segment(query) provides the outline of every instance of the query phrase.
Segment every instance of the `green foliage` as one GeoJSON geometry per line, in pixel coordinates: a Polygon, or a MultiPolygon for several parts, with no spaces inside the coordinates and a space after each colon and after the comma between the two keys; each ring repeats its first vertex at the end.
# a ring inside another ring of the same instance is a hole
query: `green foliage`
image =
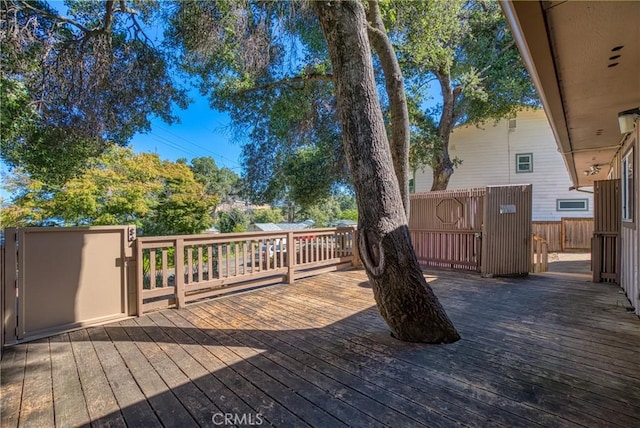
{"type": "Polygon", "coordinates": [[[384,9],[386,18],[407,83],[412,129],[410,160],[412,170],[428,164],[434,167],[444,162],[456,167],[461,162],[456,159],[450,160],[448,153],[448,137],[453,126],[464,124],[481,124],[489,120],[496,120],[513,116],[522,109],[539,104],[535,90],[524,66],[497,1],[484,1],[454,0],[450,1],[398,2],[385,2],[384,9]],[[443,102],[437,108],[423,109],[424,101],[432,80],[438,81],[443,95],[443,102]],[[450,93],[449,106],[444,92],[450,93]]]}
{"type": "Polygon", "coordinates": [[[346,219],[356,221],[358,220],[358,213],[357,209],[348,209],[341,212],[341,219],[346,219]]]}
{"type": "Polygon", "coordinates": [[[250,220],[247,214],[237,208],[232,208],[230,211],[218,213],[218,227],[219,231],[223,233],[240,232],[245,232],[248,228],[250,220]]]}
{"type": "Polygon", "coordinates": [[[327,197],[335,185],[348,183],[335,102],[335,97],[325,43],[314,13],[301,2],[266,2],[229,0],[214,2],[179,2],[172,17],[169,38],[182,55],[180,59],[185,71],[197,78],[203,94],[208,95],[211,105],[229,113],[239,137],[244,138],[243,153],[244,179],[248,195],[255,202],[274,202],[289,198],[299,205],[327,197]],[[205,28],[209,31],[193,31],[194,28],[205,28]]]}
{"type": "Polygon", "coordinates": [[[269,209],[260,209],[253,211],[253,223],[279,223],[284,221],[284,217],[280,209],[267,208],[269,209]]]}
{"type": "Polygon", "coordinates": [[[156,154],[135,154],[130,150],[113,146],[92,162],[82,175],[69,180],[61,186],[50,186],[20,170],[11,176],[5,188],[14,195],[11,203],[0,211],[3,226],[32,226],[52,224],[76,226],[83,225],[135,224],[142,227],[145,234],[182,234],[199,233],[213,225],[212,212],[220,199],[205,193],[204,186],[196,181],[190,169],[186,165],[160,160],[156,154]]]}
{"type": "Polygon", "coordinates": [[[241,187],[241,181],[239,176],[234,172],[227,168],[219,168],[216,164],[214,158],[208,157],[199,157],[192,159],[190,167],[196,180],[204,185],[206,193],[218,196],[222,202],[229,202],[240,193],[241,187]]]}
{"type": "Polygon", "coordinates": [[[358,215],[355,198],[352,194],[341,192],[337,192],[330,196],[319,200],[311,204],[297,207],[294,218],[290,221],[303,221],[309,219],[314,220],[314,227],[324,227],[328,226],[333,222],[337,220],[346,219],[357,221],[358,215]]]}
{"type": "Polygon", "coordinates": [[[172,110],[174,105],[186,106],[185,92],[175,86],[171,77],[167,54],[146,37],[141,23],[150,24],[160,11],[157,2],[135,0],[121,1],[116,8],[113,2],[67,1],[69,16],[63,18],[44,1],[5,1],[0,3],[3,26],[0,38],[2,76],[3,128],[0,144],[2,158],[12,167],[21,167],[35,178],[60,185],[89,165],[88,160],[101,154],[112,144],[124,145],[135,133],[149,131],[151,116],[158,116],[168,122],[175,120],[172,110]],[[132,6],[126,11],[122,6],[132,6]]]}
{"type": "Polygon", "coordinates": [[[200,233],[209,228],[213,225],[213,212],[219,200],[217,196],[207,193],[203,185],[197,181],[186,165],[164,161],[163,166],[164,185],[158,196],[157,205],[153,213],[146,218],[142,224],[146,234],[151,235],[194,234],[200,233]]]}

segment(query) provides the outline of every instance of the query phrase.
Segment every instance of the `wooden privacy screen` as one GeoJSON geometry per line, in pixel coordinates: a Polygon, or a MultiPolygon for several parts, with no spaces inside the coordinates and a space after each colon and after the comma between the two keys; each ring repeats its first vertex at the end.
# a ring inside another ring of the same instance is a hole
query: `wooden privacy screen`
{"type": "Polygon", "coordinates": [[[443,267],[478,271],[485,275],[520,275],[529,273],[532,255],[531,240],[531,185],[518,185],[514,186],[492,186],[474,189],[430,192],[411,195],[409,228],[416,256],[423,266],[443,267]]]}
{"type": "Polygon", "coordinates": [[[432,192],[411,195],[409,228],[416,256],[422,265],[480,271],[481,259],[481,239],[485,188],[476,189],[432,192]]]}
{"type": "Polygon", "coordinates": [[[592,241],[592,260],[593,282],[599,282],[603,281],[610,282],[620,282],[620,225],[621,221],[620,202],[620,180],[602,180],[594,182],[594,231],[592,241]]]}
{"type": "Polygon", "coordinates": [[[481,272],[483,276],[520,275],[527,275],[530,269],[531,259],[531,247],[532,185],[516,185],[512,186],[487,186],[484,214],[484,229],[482,247],[483,260],[481,272]]]}

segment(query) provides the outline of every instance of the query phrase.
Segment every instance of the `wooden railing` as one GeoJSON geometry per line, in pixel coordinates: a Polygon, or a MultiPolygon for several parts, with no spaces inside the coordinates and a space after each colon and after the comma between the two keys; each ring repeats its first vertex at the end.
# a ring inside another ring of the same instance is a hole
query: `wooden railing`
{"type": "Polygon", "coordinates": [[[229,234],[150,237],[137,238],[137,314],[141,315],[150,310],[174,306],[179,308],[189,302],[233,291],[283,282],[293,283],[297,279],[349,266],[357,262],[356,233],[355,228],[331,228],[291,231],[234,233],[229,234]]]}
{"type": "Polygon", "coordinates": [[[481,261],[481,234],[479,230],[439,230],[411,229],[410,233],[415,253],[421,265],[426,266],[452,268],[465,270],[480,271],[481,261]]]}
{"type": "Polygon", "coordinates": [[[535,273],[548,272],[548,242],[543,238],[537,235],[532,235],[532,256],[530,273],[535,273]]]}

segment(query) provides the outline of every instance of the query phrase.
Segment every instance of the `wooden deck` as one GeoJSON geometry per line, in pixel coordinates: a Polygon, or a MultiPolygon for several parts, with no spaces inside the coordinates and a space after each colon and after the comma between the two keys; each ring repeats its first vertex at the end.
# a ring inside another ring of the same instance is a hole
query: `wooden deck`
{"type": "Polygon", "coordinates": [[[224,426],[225,419],[233,425],[340,427],[344,426],[537,426],[640,427],[640,319],[624,310],[628,303],[616,285],[591,283],[579,273],[535,275],[525,279],[484,279],[473,273],[430,271],[429,280],[464,338],[453,345],[430,346],[401,343],[391,338],[375,307],[363,270],[325,274],[297,282],[190,305],[184,310],[166,310],[124,322],[82,330],[6,349],[2,361],[2,427],[31,426],[224,426]]]}

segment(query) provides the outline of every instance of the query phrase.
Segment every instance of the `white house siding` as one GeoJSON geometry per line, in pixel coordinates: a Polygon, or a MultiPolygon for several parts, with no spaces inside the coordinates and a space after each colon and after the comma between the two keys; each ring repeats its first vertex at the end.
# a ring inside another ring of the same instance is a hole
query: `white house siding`
{"type": "MultiPolygon", "coordinates": [[[[479,128],[472,126],[459,127],[454,130],[450,142],[450,153],[452,158],[457,157],[463,161],[451,178],[448,189],[460,189],[480,187],[488,185],[533,184],[533,221],[548,221],[559,220],[563,217],[593,217],[593,199],[591,194],[582,192],[568,190],[572,185],[562,157],[558,150],[544,111],[540,110],[529,110],[517,114],[515,130],[509,132],[507,119],[496,123],[490,122],[479,128]],[[588,211],[556,211],[556,199],[588,199],[588,211]],[[516,173],[516,154],[533,153],[533,173],[516,173]]],[[[415,174],[415,192],[429,191],[432,183],[432,170],[426,166],[424,170],[418,169],[415,174]]]]}
{"type": "Polygon", "coordinates": [[[620,268],[621,266],[620,279],[621,285],[635,310],[636,314],[640,315],[640,211],[640,177],[638,165],[640,165],[640,127],[640,119],[636,123],[636,130],[634,135],[629,138],[614,159],[611,165],[612,174],[611,179],[620,179],[622,158],[632,147],[634,151],[634,194],[635,198],[634,215],[634,220],[632,223],[622,222],[620,250],[621,259],[620,268]]]}

